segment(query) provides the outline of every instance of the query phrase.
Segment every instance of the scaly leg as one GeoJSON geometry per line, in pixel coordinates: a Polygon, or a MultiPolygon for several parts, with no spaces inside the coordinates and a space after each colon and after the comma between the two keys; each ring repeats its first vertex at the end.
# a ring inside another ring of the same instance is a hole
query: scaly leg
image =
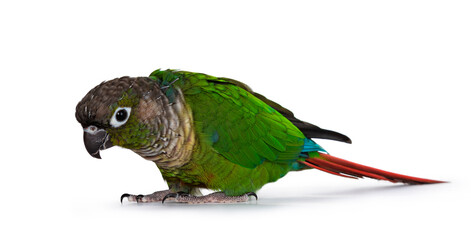
{"type": "Polygon", "coordinates": [[[126,193],[121,196],[121,203],[122,203],[124,198],[126,198],[131,202],[159,202],[163,200],[167,195],[171,193],[170,190],[166,190],[162,191],[157,191],[151,194],[145,195],[136,195],[128,194],[126,193]]]}
{"type": "Polygon", "coordinates": [[[254,196],[258,200],[257,195],[253,192],[248,193],[238,196],[228,196],[222,192],[218,192],[210,194],[203,196],[193,196],[188,194],[182,193],[168,193],[162,200],[162,204],[168,199],[172,198],[175,202],[192,204],[213,203],[228,203],[247,202],[250,196],[254,196]]]}
{"type": "Polygon", "coordinates": [[[164,200],[168,195],[173,193],[186,194],[190,194],[193,196],[200,196],[202,195],[199,189],[194,187],[185,185],[180,182],[170,182],[169,180],[168,184],[169,186],[169,190],[159,191],[157,191],[151,194],[144,195],[140,194],[138,195],[134,195],[126,193],[121,196],[121,202],[122,204],[124,198],[126,198],[131,202],[143,203],[150,202],[159,202],[164,200]]]}

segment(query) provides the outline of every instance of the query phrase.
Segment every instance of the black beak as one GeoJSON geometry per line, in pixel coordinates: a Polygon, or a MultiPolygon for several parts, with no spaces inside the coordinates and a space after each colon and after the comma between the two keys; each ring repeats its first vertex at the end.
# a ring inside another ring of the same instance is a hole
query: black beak
{"type": "Polygon", "coordinates": [[[113,146],[110,140],[109,141],[109,136],[107,132],[103,129],[98,128],[92,125],[85,128],[84,129],[84,141],[85,147],[88,152],[91,156],[96,158],[101,159],[99,152],[100,150],[104,150],[113,146]]]}

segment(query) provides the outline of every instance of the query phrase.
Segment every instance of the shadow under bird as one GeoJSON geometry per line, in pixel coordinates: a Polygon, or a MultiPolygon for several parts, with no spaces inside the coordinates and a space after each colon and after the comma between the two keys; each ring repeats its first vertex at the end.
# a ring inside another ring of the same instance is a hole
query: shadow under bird
{"type": "Polygon", "coordinates": [[[155,163],[168,184],[169,189],[146,195],[122,194],[121,201],[126,197],[128,201],[143,202],[153,202],[171,199],[177,202],[192,203],[227,203],[248,201],[250,196],[258,197],[255,192],[268,183],[277,181],[289,172],[316,169],[339,176],[351,178],[369,177],[374,179],[413,184],[440,183],[439,181],[408,176],[385,171],[344,160],[330,155],[311,138],[320,138],[352,143],[348,136],[332,131],[323,129],[298,119],[289,110],[253,91],[245,84],[229,78],[214,77],[206,74],[183,71],[158,69],[148,77],[123,77],[103,82],[88,92],[76,107],[76,118],[83,128],[85,147],[89,154],[96,158],[100,158],[100,151],[115,146],[130,149],[145,159],[155,163]],[[204,196],[199,192],[200,187],[218,191],[204,196]]]}

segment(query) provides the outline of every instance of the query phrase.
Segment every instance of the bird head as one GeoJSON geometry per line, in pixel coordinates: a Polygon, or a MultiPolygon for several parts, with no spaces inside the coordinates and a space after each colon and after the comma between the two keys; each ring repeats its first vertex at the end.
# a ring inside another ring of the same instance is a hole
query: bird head
{"type": "Polygon", "coordinates": [[[160,113],[159,108],[163,100],[161,91],[157,83],[151,79],[146,77],[130,78],[132,77],[122,77],[115,79],[103,82],[88,92],[80,102],[76,105],[76,119],[83,126],[84,141],[85,147],[89,154],[96,158],[100,158],[100,151],[115,146],[119,146],[133,150],[144,148],[149,145],[152,140],[158,137],[158,130],[157,117],[160,113]]]}

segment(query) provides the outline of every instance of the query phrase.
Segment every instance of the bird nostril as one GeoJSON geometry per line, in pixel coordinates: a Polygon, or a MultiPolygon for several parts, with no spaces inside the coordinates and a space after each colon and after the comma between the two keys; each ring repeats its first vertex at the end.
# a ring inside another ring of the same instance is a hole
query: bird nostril
{"type": "Polygon", "coordinates": [[[97,134],[95,133],[99,132],[100,129],[97,127],[93,125],[91,125],[89,126],[85,128],[84,127],[84,131],[90,134],[97,134]]]}

